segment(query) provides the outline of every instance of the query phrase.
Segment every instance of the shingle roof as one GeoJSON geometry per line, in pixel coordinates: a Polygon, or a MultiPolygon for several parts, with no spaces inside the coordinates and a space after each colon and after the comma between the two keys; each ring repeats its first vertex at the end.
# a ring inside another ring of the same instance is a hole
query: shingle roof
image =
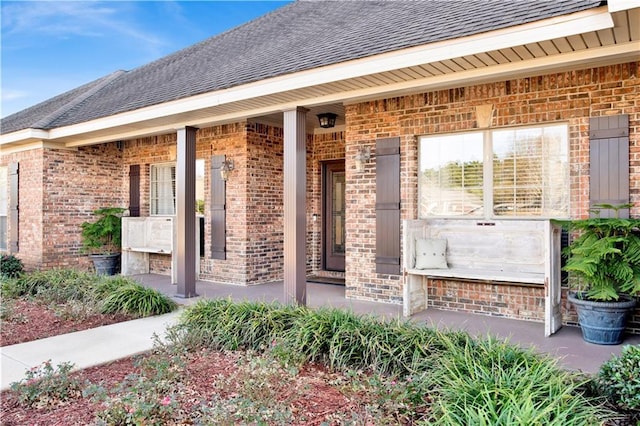
{"type": "Polygon", "coordinates": [[[462,37],[598,7],[602,2],[598,0],[520,0],[498,1],[494,0],[370,1],[344,1],[300,1],[287,5],[248,23],[128,72],[117,72],[4,118],[0,124],[2,134],[28,128],[49,129],[73,124],[212,91],[228,88],[264,79],[429,43],[462,37]]]}

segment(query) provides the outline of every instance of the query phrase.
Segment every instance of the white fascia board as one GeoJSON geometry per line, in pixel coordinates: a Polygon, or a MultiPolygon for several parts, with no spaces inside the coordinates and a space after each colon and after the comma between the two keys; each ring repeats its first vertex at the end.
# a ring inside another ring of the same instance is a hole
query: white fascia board
{"type": "Polygon", "coordinates": [[[69,148],[62,144],[43,141],[39,140],[40,141],[34,141],[18,144],[14,144],[10,145],[0,146],[0,154],[5,155],[13,154],[13,153],[29,151],[36,149],[56,149],[75,150],[75,148],[69,148]]]}
{"type": "MultiPolygon", "coordinates": [[[[211,117],[211,123],[206,125],[234,122],[280,111],[290,110],[300,105],[314,106],[339,102],[350,104],[383,97],[404,94],[482,83],[515,77],[519,78],[525,75],[537,75],[542,72],[561,68],[572,69],[581,66],[598,66],[610,63],[623,62],[635,59],[640,46],[638,42],[621,45],[604,47],[562,54],[563,62],[559,63],[557,55],[465,71],[376,87],[359,89],[283,103],[211,117]]],[[[182,121],[154,127],[146,127],[143,131],[137,130],[115,133],[108,140],[128,139],[156,134],[174,133],[176,128],[186,126],[202,127],[203,119],[196,122],[182,121]]],[[[65,144],[68,147],[103,143],[107,140],[103,137],[83,138],[82,142],[72,142],[65,144]]]]}
{"type": "Polygon", "coordinates": [[[610,13],[637,8],[640,8],[640,0],[608,0],[607,4],[608,10],[610,13]]]}
{"type": "Polygon", "coordinates": [[[50,130],[50,138],[54,140],[85,133],[188,112],[254,98],[343,80],[458,57],[469,55],[546,40],[610,28],[615,25],[606,7],[600,8],[476,35],[459,39],[449,40],[360,59],[260,81],[232,88],[165,103],[69,126],[50,130]]]}
{"type": "Polygon", "coordinates": [[[49,132],[45,130],[28,128],[30,129],[26,129],[6,134],[0,135],[0,146],[13,143],[20,142],[29,142],[45,140],[49,138],[49,132]]]}

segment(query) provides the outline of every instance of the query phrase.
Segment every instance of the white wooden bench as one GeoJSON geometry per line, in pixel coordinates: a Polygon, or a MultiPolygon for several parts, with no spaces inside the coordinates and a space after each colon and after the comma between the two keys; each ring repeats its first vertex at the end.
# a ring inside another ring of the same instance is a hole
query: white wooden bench
{"type": "Polygon", "coordinates": [[[544,286],[545,292],[545,335],[549,336],[561,328],[560,295],[561,288],[560,267],[560,241],[561,229],[549,220],[521,220],[513,219],[491,220],[456,219],[403,220],[403,307],[404,315],[408,316],[427,308],[428,298],[427,288],[430,278],[442,278],[466,281],[479,281],[505,283],[522,283],[544,286]],[[416,244],[419,239],[430,241],[431,239],[446,240],[446,258],[447,268],[429,269],[416,269],[416,244]]]}
{"type": "Polygon", "coordinates": [[[177,256],[172,255],[175,251],[175,229],[173,217],[122,217],[122,275],[148,274],[150,272],[149,261],[150,253],[171,255],[171,269],[172,283],[177,283],[177,256]]]}

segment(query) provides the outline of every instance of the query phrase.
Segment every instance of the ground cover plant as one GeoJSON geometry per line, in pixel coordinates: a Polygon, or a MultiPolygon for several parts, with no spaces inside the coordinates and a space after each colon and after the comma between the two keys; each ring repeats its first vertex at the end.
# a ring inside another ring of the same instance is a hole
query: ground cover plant
{"type": "MultiPolygon", "coordinates": [[[[474,339],[465,333],[440,331],[400,321],[387,322],[332,309],[312,310],[300,307],[209,299],[185,309],[178,325],[157,341],[154,351],[143,356],[68,375],[64,365],[58,367],[69,386],[69,392],[44,380],[42,388],[27,379],[12,392],[3,395],[2,419],[7,424],[23,424],[25,418],[35,424],[253,424],[277,425],[300,424],[327,425],[404,424],[469,425],[588,425],[613,424],[614,414],[606,408],[593,379],[559,369],[554,361],[495,339],[474,339]],[[45,402],[27,403],[23,393],[44,397],[45,402]],[[118,365],[116,377],[100,373],[111,371],[118,365]]],[[[58,372],[49,365],[49,370],[40,375],[53,375],[58,372]]]]}
{"type": "Polygon", "coordinates": [[[445,332],[400,321],[386,322],[333,309],[313,310],[255,303],[234,303],[222,300],[200,302],[184,312],[181,323],[170,332],[171,339],[187,347],[207,347],[222,350],[243,350],[270,351],[284,365],[301,366],[308,362],[320,362],[334,370],[343,371],[354,370],[373,377],[391,378],[396,383],[412,383],[403,392],[403,400],[409,407],[403,415],[410,423],[422,421],[426,424],[531,425],[589,425],[602,423],[611,413],[603,407],[601,398],[587,396],[586,391],[590,379],[561,369],[550,359],[493,339],[475,339],[463,332],[445,332]]]}
{"type": "Polygon", "coordinates": [[[0,331],[0,345],[4,346],[123,321],[145,316],[167,313],[175,309],[176,305],[170,298],[153,289],[149,289],[126,277],[106,277],[71,269],[56,269],[22,274],[14,278],[3,276],[0,280],[1,290],[0,315],[3,325],[0,331]]]}

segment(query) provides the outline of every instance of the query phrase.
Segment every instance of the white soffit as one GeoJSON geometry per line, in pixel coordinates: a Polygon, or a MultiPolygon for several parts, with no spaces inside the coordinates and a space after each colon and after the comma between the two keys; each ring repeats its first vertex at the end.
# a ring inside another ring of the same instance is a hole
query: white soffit
{"type": "Polygon", "coordinates": [[[635,8],[640,8],[640,0],[608,0],[607,3],[609,12],[615,12],[625,10],[629,10],[635,8]]]}

